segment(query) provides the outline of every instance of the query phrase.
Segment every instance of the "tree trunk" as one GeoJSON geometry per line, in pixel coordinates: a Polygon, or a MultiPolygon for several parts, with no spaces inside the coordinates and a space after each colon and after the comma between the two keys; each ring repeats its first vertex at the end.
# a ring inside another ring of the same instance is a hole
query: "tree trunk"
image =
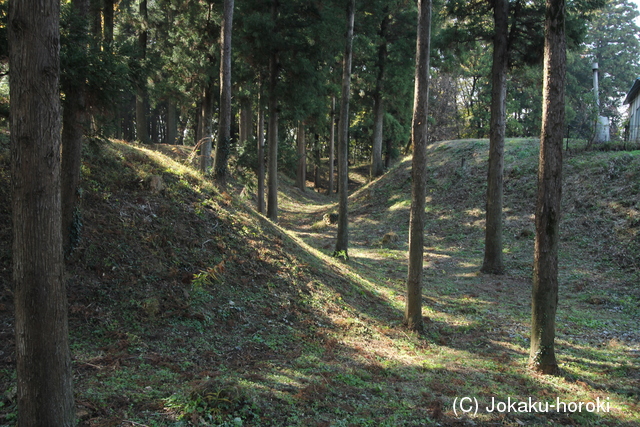
{"type": "Polygon", "coordinates": [[[245,146],[251,138],[253,125],[252,122],[252,103],[250,97],[245,97],[240,100],[240,105],[239,142],[240,146],[245,146]]]}
{"type": "Polygon", "coordinates": [[[91,33],[95,36],[97,40],[100,40],[102,36],[102,0],[90,0],[91,33]]]}
{"type": "Polygon", "coordinates": [[[214,169],[215,179],[218,185],[225,185],[228,173],[228,160],[230,155],[231,143],[231,73],[232,29],[234,0],[224,0],[224,5],[223,20],[221,26],[221,53],[220,76],[220,111],[218,137],[216,147],[214,159],[214,169]]]}
{"type": "Polygon", "coordinates": [[[313,156],[314,162],[313,160],[314,168],[314,189],[321,189],[320,178],[321,157],[320,144],[320,135],[316,132],[314,138],[313,156]]]}
{"type": "Polygon", "coordinates": [[[152,110],[154,111],[150,111],[150,120],[149,124],[150,130],[149,135],[151,144],[155,144],[159,143],[158,137],[159,131],[159,114],[157,109],[152,110]]]}
{"type": "Polygon", "coordinates": [[[176,102],[172,99],[167,101],[167,143],[172,145],[177,144],[178,136],[178,118],[176,102]]]}
{"type": "Polygon", "coordinates": [[[201,98],[196,104],[195,111],[195,118],[193,124],[195,138],[194,145],[197,145],[200,140],[202,139],[203,135],[203,126],[204,122],[203,117],[204,93],[201,98]]]}
{"type": "Polygon", "coordinates": [[[147,93],[144,88],[138,87],[136,93],[136,137],[138,141],[144,144],[148,144],[149,142],[148,128],[147,111],[147,93]]]}
{"type": "MultiPolygon", "coordinates": [[[[61,138],[61,173],[62,227],[63,248],[65,252],[70,251],[78,237],[78,230],[73,229],[74,214],[77,203],[77,192],[80,176],[82,141],[87,118],[86,109],[86,88],[83,79],[75,79],[71,81],[63,81],[62,88],[64,93],[63,124],[61,138]]],[[[87,25],[86,21],[89,9],[89,0],[73,0],[72,5],[74,14],[78,15],[78,20],[73,21],[71,30],[74,39],[86,50],[87,36],[87,25]]],[[[76,70],[76,76],[82,71],[76,70]]]]}
{"type": "Polygon", "coordinates": [[[565,115],[564,94],[566,63],[565,12],[565,0],[546,0],[543,102],[543,112],[538,179],[538,191],[535,220],[536,224],[536,236],[534,250],[531,345],[529,363],[533,370],[547,374],[556,374],[558,370],[554,347],[555,331],[555,321],[558,297],[558,253],[559,231],[562,185],[562,148],[565,115]]]}
{"type": "Polygon", "coordinates": [[[32,2],[16,0],[9,2],[8,23],[9,58],[11,66],[10,83],[11,108],[10,112],[11,176],[13,243],[12,249],[15,315],[15,339],[17,375],[18,426],[73,426],[75,421],[70,354],[68,338],[67,305],[66,292],[63,280],[63,260],[61,214],[61,189],[59,65],[59,21],[60,7],[58,1],[42,0],[36,6],[32,2]]]}
{"type": "MultiPolygon", "coordinates": [[[[268,135],[268,159],[267,172],[268,176],[267,217],[276,223],[278,215],[278,197],[277,193],[278,189],[277,165],[278,145],[278,103],[276,91],[279,69],[279,61],[278,52],[275,48],[271,53],[269,68],[269,99],[268,104],[269,112],[268,135]]],[[[275,25],[277,20],[279,3],[278,0],[272,0],[272,19],[275,25]]]]}
{"type": "Polygon", "coordinates": [[[414,103],[414,110],[412,124],[413,155],[412,160],[412,200],[410,212],[409,251],[409,260],[407,284],[407,294],[404,321],[408,328],[415,331],[422,331],[423,327],[422,310],[422,283],[424,243],[424,225],[426,190],[426,169],[428,133],[428,109],[430,50],[431,0],[419,0],[418,7],[418,25],[416,49],[416,61],[414,103]]]}
{"type": "Polygon", "coordinates": [[[383,91],[383,83],[385,67],[387,55],[387,46],[386,35],[388,24],[390,19],[387,5],[384,11],[384,16],[380,27],[379,36],[381,40],[378,50],[378,71],[374,96],[374,105],[373,110],[374,122],[373,129],[372,160],[370,174],[371,178],[377,177],[383,174],[384,170],[384,165],[382,155],[384,114],[383,91]]]}
{"type": "Polygon", "coordinates": [[[302,121],[299,121],[297,133],[297,156],[298,158],[297,165],[296,184],[299,189],[304,192],[306,189],[306,142],[304,124],[302,121]]]}
{"type": "Polygon", "coordinates": [[[113,43],[114,25],[114,0],[104,0],[104,43],[106,47],[110,50],[113,43]]]}
{"type": "Polygon", "coordinates": [[[481,269],[482,273],[499,274],[504,274],[502,239],[503,180],[504,158],[504,144],[506,124],[506,82],[508,63],[508,0],[495,0],[493,4],[494,14],[495,32],[493,44],[492,83],[492,93],[490,127],[490,141],[487,188],[485,242],[485,251],[483,265],[481,269]]]}
{"type": "MultiPolygon", "coordinates": [[[[143,71],[141,76],[138,77],[136,96],[136,129],[137,139],[144,144],[149,144],[149,135],[147,115],[148,105],[148,96],[146,84],[146,73],[143,71]]],[[[148,16],[147,9],[147,0],[141,0],[139,8],[140,18],[142,21],[142,29],[138,37],[139,60],[144,61],[146,58],[148,31],[146,28],[148,16]]]]}
{"type": "Polygon", "coordinates": [[[262,104],[262,83],[260,85],[258,104],[257,147],[257,178],[258,182],[257,197],[258,198],[257,207],[258,212],[263,213],[265,212],[264,194],[265,192],[265,175],[264,152],[264,107],[262,104]]]}
{"type": "Polygon", "coordinates": [[[63,247],[65,252],[69,252],[79,237],[73,227],[75,210],[77,205],[81,163],[82,141],[86,119],[84,102],[85,100],[83,88],[65,88],[65,98],[63,114],[62,144],[61,177],[62,224],[63,247]]]}
{"type": "Polygon", "coordinates": [[[342,82],[341,106],[339,126],[338,145],[338,174],[339,196],[338,227],[336,244],[334,256],[348,259],[348,150],[349,112],[350,88],[352,61],[352,47],[354,32],[355,4],[355,0],[349,0],[347,10],[347,31],[342,82]]]}
{"type": "Polygon", "coordinates": [[[374,115],[373,133],[372,156],[370,172],[370,177],[373,178],[380,176],[384,173],[384,165],[382,157],[384,110],[382,95],[381,93],[377,93],[374,97],[373,117],[374,115]]]}
{"type": "Polygon", "coordinates": [[[391,164],[392,150],[392,140],[393,139],[389,138],[386,140],[385,159],[385,168],[389,168],[391,164]]]}
{"type": "Polygon", "coordinates": [[[206,88],[205,91],[202,103],[201,114],[201,131],[202,133],[201,138],[206,138],[201,147],[201,170],[203,173],[207,173],[211,167],[212,137],[213,139],[212,130],[213,100],[214,83],[210,82],[206,88]]]}
{"type": "Polygon", "coordinates": [[[335,96],[333,96],[332,99],[331,115],[330,130],[329,155],[329,176],[328,195],[332,194],[334,190],[335,182],[334,178],[335,172],[334,168],[335,158],[335,96]]]}

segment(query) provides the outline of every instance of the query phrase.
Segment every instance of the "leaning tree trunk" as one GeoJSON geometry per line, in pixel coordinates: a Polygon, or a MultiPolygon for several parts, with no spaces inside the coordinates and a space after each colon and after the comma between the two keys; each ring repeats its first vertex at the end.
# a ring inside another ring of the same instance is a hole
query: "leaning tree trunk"
{"type": "Polygon", "coordinates": [[[348,144],[349,116],[350,88],[352,61],[352,48],[354,32],[355,8],[355,0],[348,0],[347,16],[348,24],[343,69],[340,120],[339,118],[338,151],[338,175],[339,197],[338,224],[337,238],[334,256],[348,259],[348,144]]]}
{"type": "Polygon", "coordinates": [[[547,374],[555,374],[559,371],[554,349],[555,329],[555,321],[558,298],[558,253],[559,231],[562,185],[562,148],[565,115],[564,94],[566,63],[565,12],[565,0],[546,0],[544,71],[543,104],[543,114],[538,179],[538,190],[535,220],[536,226],[536,235],[534,251],[534,269],[533,276],[531,342],[529,364],[533,370],[547,374]]]}
{"type": "Polygon", "coordinates": [[[419,0],[418,27],[417,35],[414,104],[412,127],[413,155],[412,162],[412,200],[410,214],[409,247],[409,262],[407,284],[407,295],[404,320],[409,329],[421,332],[423,328],[422,311],[422,283],[424,243],[424,225],[426,190],[426,170],[428,131],[428,103],[431,8],[431,0],[419,0]]]}
{"type": "Polygon", "coordinates": [[[59,66],[59,1],[42,0],[35,4],[30,1],[14,0],[9,2],[8,25],[10,71],[11,175],[13,242],[12,246],[15,317],[15,337],[17,380],[18,426],[72,426],[75,420],[70,353],[68,339],[67,300],[63,277],[63,259],[61,219],[61,189],[59,66]]]}
{"type": "Polygon", "coordinates": [[[502,239],[503,180],[504,158],[504,146],[506,123],[506,81],[508,62],[508,0],[497,0],[493,2],[495,30],[493,46],[492,85],[492,93],[490,127],[490,142],[488,167],[484,261],[481,269],[482,273],[499,274],[504,274],[502,239]]]}
{"type": "Polygon", "coordinates": [[[220,76],[220,111],[218,137],[214,158],[214,172],[216,182],[220,185],[225,185],[228,173],[228,160],[230,155],[231,145],[231,60],[232,41],[231,43],[234,0],[224,0],[224,4],[223,21],[221,27],[221,53],[220,76]]]}

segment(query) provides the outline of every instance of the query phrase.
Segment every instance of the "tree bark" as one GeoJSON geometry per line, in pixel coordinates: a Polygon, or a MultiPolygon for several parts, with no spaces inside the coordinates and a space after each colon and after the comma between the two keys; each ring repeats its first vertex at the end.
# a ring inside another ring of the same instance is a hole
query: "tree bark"
{"type": "Polygon", "coordinates": [[[384,173],[384,165],[382,156],[384,113],[383,90],[384,73],[387,56],[387,45],[386,36],[388,24],[390,19],[387,5],[384,10],[384,16],[380,26],[379,35],[381,41],[378,50],[378,71],[374,96],[374,103],[373,112],[374,120],[372,150],[372,160],[370,174],[372,178],[378,177],[384,173]]]}
{"type": "MultiPolygon", "coordinates": [[[[77,192],[80,176],[82,141],[87,119],[86,106],[86,89],[83,78],[64,81],[61,86],[65,95],[62,121],[63,125],[61,137],[61,150],[62,154],[61,167],[62,227],[63,248],[65,252],[69,252],[77,239],[77,230],[73,229],[74,214],[77,204],[77,192]]],[[[73,20],[71,30],[74,39],[85,50],[87,41],[87,17],[89,9],[89,0],[73,0],[72,5],[74,13],[78,16],[78,20],[73,20]]],[[[82,71],[75,70],[76,76],[82,71]]]]}
{"type": "MultiPolygon", "coordinates": [[[[278,51],[274,48],[270,55],[269,74],[269,99],[268,104],[269,112],[268,135],[268,163],[267,168],[268,180],[267,184],[268,188],[267,203],[267,217],[272,221],[277,222],[278,212],[278,197],[277,193],[278,189],[277,165],[278,147],[278,103],[276,90],[279,71],[279,58],[278,51]]],[[[278,0],[272,0],[272,21],[276,24],[278,13],[279,4],[278,0]]]]}
{"type": "Polygon", "coordinates": [[[264,197],[265,189],[265,175],[264,152],[264,107],[262,101],[262,82],[260,86],[258,102],[258,114],[257,121],[258,119],[257,136],[257,178],[258,182],[257,197],[258,198],[257,207],[258,212],[264,213],[265,209],[264,197]]]}
{"type": "Polygon", "coordinates": [[[334,192],[335,181],[334,177],[335,173],[334,162],[335,164],[335,102],[336,100],[334,95],[332,98],[331,115],[330,130],[329,153],[329,182],[328,195],[330,195],[334,192]]]}
{"type": "Polygon", "coordinates": [[[59,1],[43,0],[36,5],[29,1],[16,0],[9,2],[8,29],[10,71],[11,175],[13,241],[12,245],[17,377],[18,426],[72,426],[75,421],[70,354],[68,338],[67,302],[63,276],[63,260],[61,214],[61,189],[59,66],[59,1]]]}
{"type": "Polygon", "coordinates": [[[536,224],[532,300],[532,323],[529,365],[533,370],[546,374],[555,374],[559,371],[555,355],[554,343],[555,337],[555,321],[558,298],[558,253],[559,231],[562,185],[562,148],[565,115],[564,94],[566,66],[565,0],[546,0],[546,5],[542,133],[541,138],[538,179],[538,190],[535,220],[536,224]]]}
{"type": "Polygon", "coordinates": [[[138,141],[144,144],[148,144],[149,142],[148,128],[147,111],[147,93],[146,88],[138,87],[136,91],[136,136],[138,141]]]}
{"type": "Polygon", "coordinates": [[[352,62],[352,48],[354,33],[355,7],[355,0],[349,0],[347,10],[347,32],[344,58],[342,82],[341,107],[340,115],[338,141],[338,176],[339,194],[338,227],[336,244],[334,256],[348,259],[348,242],[349,238],[348,231],[348,144],[350,87],[352,62]]]}
{"type": "Polygon", "coordinates": [[[73,226],[74,220],[74,214],[78,200],[78,186],[80,177],[82,142],[86,120],[84,88],[66,88],[63,114],[62,145],[61,154],[62,158],[61,163],[62,231],[64,252],[69,252],[78,238],[77,234],[78,230],[74,230],[73,226]]]}
{"type": "MultiPolygon", "coordinates": [[[[137,139],[144,144],[149,144],[149,135],[147,114],[148,106],[148,97],[146,81],[146,71],[141,71],[142,75],[138,77],[136,93],[136,129],[137,139]]],[[[139,60],[143,63],[146,58],[148,34],[147,25],[148,16],[147,7],[147,0],[141,0],[139,7],[140,16],[142,21],[142,29],[138,37],[139,60]]]]}
{"type": "Polygon", "coordinates": [[[251,138],[252,134],[252,103],[250,97],[243,97],[240,102],[239,142],[240,146],[245,146],[251,138]]]}
{"type": "Polygon", "coordinates": [[[422,307],[422,285],[424,242],[424,225],[426,190],[426,170],[428,131],[428,105],[430,54],[431,4],[431,0],[418,0],[418,26],[416,48],[416,61],[414,103],[414,110],[412,124],[413,155],[412,162],[412,200],[410,212],[409,251],[409,261],[407,283],[407,296],[404,317],[404,321],[408,328],[419,332],[423,330],[422,307]]]}
{"type": "Polygon", "coordinates": [[[298,125],[297,136],[297,152],[298,160],[297,165],[296,184],[299,189],[304,192],[306,189],[306,142],[304,124],[301,120],[298,125]]]}
{"type": "Polygon", "coordinates": [[[313,157],[314,173],[313,171],[314,179],[314,187],[316,190],[321,188],[320,179],[321,156],[320,145],[320,135],[316,132],[314,138],[313,153],[313,157]]]}
{"type": "Polygon", "coordinates": [[[106,47],[110,50],[113,43],[114,25],[114,0],[104,0],[104,12],[103,10],[104,18],[104,43],[106,47]]]}
{"type": "Polygon", "coordinates": [[[172,99],[167,100],[167,143],[172,145],[177,144],[178,136],[178,118],[176,102],[172,99]]]}
{"type": "Polygon", "coordinates": [[[214,159],[214,169],[215,179],[218,185],[225,185],[228,173],[228,160],[230,155],[231,143],[231,65],[232,39],[232,26],[233,18],[234,0],[224,0],[223,20],[221,26],[221,53],[220,76],[220,111],[218,137],[214,159]]]}
{"type": "Polygon", "coordinates": [[[385,168],[389,168],[391,164],[392,150],[392,141],[391,137],[386,139],[385,160],[385,168]]]}
{"type": "Polygon", "coordinates": [[[506,82],[509,50],[508,45],[508,16],[509,0],[494,0],[493,4],[495,32],[493,46],[492,81],[492,93],[490,127],[490,142],[487,187],[485,242],[485,251],[483,265],[481,269],[482,273],[499,274],[504,274],[502,235],[503,183],[504,155],[504,145],[506,125],[506,82]]]}
{"type": "Polygon", "coordinates": [[[102,36],[102,0],[90,0],[91,31],[98,41],[102,36]]]}
{"type": "MultiPolygon", "coordinates": [[[[202,133],[201,138],[207,138],[201,146],[201,170],[203,173],[207,173],[211,167],[212,137],[213,139],[212,130],[213,100],[214,85],[212,81],[207,84],[203,98],[201,109],[201,131],[202,133]]],[[[214,61],[211,57],[209,61],[214,61]]]]}

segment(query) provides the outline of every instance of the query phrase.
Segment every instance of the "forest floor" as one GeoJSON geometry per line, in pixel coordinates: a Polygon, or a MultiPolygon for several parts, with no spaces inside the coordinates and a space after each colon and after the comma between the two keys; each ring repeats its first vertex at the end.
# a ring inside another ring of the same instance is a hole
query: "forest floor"
{"type": "MultiPolygon", "coordinates": [[[[506,143],[504,241],[507,273],[499,277],[477,273],[482,262],[487,140],[447,141],[430,145],[425,253],[424,335],[410,333],[402,326],[411,183],[409,158],[399,160],[384,176],[369,183],[363,168],[354,168],[351,177],[356,189],[350,197],[349,261],[331,258],[337,227],[324,221],[325,214],[337,212],[336,197],[295,188],[287,177],[281,179],[279,224],[274,224],[252,210],[251,186],[221,191],[182,161],[187,153],[180,147],[145,147],[117,142],[89,142],[85,148],[82,172],[81,234],[67,262],[70,327],[77,412],[80,426],[354,426],[579,425],[634,426],[640,423],[640,152],[568,152],[565,161],[556,351],[563,374],[551,378],[527,371],[537,158],[538,142],[519,138],[506,143]],[[527,402],[510,406],[489,413],[493,402],[527,402]],[[558,401],[569,410],[556,410],[558,401]]],[[[0,147],[0,340],[0,426],[14,426],[16,414],[15,355],[13,335],[8,158],[4,141],[0,147]]]]}

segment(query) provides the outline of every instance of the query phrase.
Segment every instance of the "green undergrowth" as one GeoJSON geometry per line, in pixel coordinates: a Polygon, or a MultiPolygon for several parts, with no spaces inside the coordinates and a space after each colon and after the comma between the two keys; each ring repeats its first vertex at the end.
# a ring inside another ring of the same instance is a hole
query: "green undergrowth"
{"type": "MultiPolygon", "coordinates": [[[[639,361],[638,218],[640,203],[637,190],[639,153],[578,152],[565,157],[565,190],[562,232],[557,348],[562,376],[544,377],[527,371],[537,140],[508,140],[505,158],[505,276],[494,277],[477,273],[482,261],[487,140],[446,141],[430,145],[424,278],[424,335],[411,334],[402,326],[411,182],[409,158],[399,161],[383,177],[362,186],[351,195],[349,262],[332,258],[336,226],[325,222],[323,214],[337,212],[336,199],[313,191],[299,192],[286,177],[282,177],[280,223],[275,225],[253,211],[253,201],[237,197],[243,188],[218,189],[180,159],[186,156],[169,148],[94,141],[85,147],[82,170],[79,242],[67,259],[70,327],[77,414],[80,426],[387,426],[462,425],[637,425],[640,421],[638,402],[639,361]],[[492,401],[529,400],[544,402],[608,402],[609,412],[487,412],[492,401]],[[464,414],[453,405],[465,397],[478,400],[479,412],[464,414]]],[[[4,284],[0,298],[0,425],[14,425],[16,406],[9,246],[0,245],[0,277],[4,284]]],[[[7,165],[0,155],[0,215],[8,221],[7,165]]],[[[368,180],[362,168],[353,170],[352,182],[363,183],[368,180]]]]}

